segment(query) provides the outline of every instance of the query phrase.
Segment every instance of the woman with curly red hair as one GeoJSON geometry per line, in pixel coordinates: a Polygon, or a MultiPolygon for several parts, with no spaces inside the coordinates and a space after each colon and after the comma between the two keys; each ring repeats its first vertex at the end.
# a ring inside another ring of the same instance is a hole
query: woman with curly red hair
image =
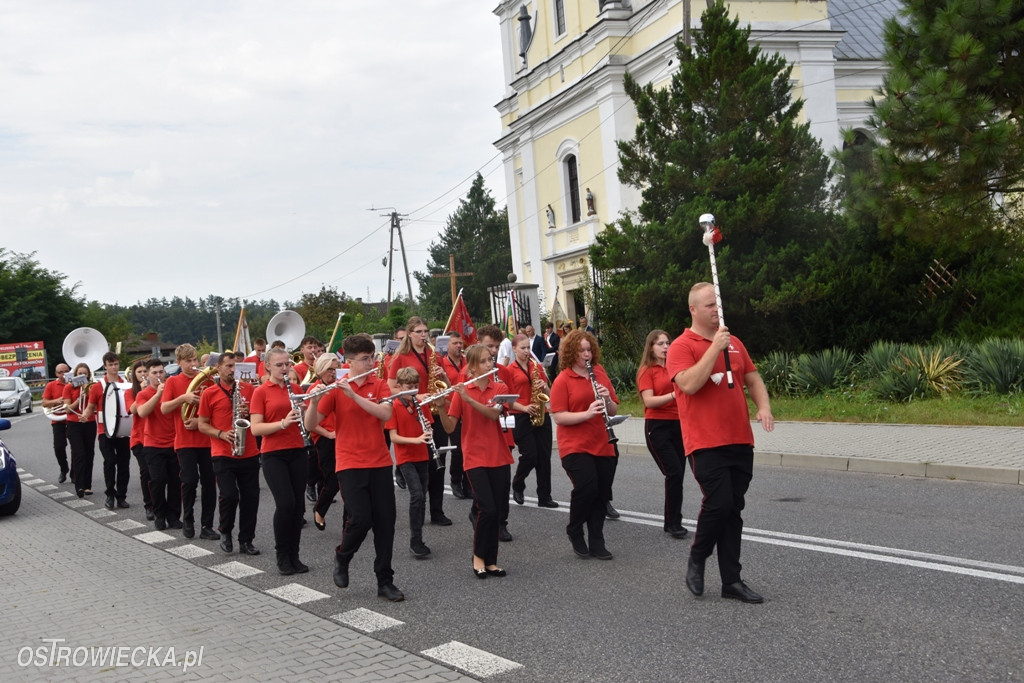
{"type": "Polygon", "coordinates": [[[573,485],[570,501],[569,520],[566,530],[577,556],[610,560],[614,556],[606,549],[603,527],[617,462],[617,453],[608,436],[604,416],[616,415],[618,400],[607,374],[599,364],[600,350],[594,335],[584,330],[574,330],[563,339],[560,346],[560,371],[551,388],[550,405],[552,419],[557,426],[557,441],[561,462],[573,485]],[[589,537],[584,539],[584,526],[589,537]]]}

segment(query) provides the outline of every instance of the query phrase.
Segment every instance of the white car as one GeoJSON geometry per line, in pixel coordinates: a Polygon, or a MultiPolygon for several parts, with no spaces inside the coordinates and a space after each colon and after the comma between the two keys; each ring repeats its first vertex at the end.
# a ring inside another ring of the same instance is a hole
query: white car
{"type": "Polygon", "coordinates": [[[23,412],[31,413],[33,405],[31,391],[23,379],[19,377],[1,377],[0,382],[0,415],[7,414],[19,415],[23,412]]]}

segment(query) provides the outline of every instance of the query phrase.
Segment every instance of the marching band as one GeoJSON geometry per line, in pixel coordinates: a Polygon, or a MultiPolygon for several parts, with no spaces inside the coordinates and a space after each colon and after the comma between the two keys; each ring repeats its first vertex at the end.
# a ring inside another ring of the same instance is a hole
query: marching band
{"type": "MultiPolygon", "coordinates": [[[[70,472],[78,496],[91,495],[94,434],[98,432],[106,462],[116,440],[119,452],[104,466],[108,507],[127,507],[127,459],[120,454],[120,440],[138,461],[146,517],[158,530],[181,529],[187,539],[196,535],[194,508],[199,497],[199,539],[218,540],[223,553],[251,554],[260,555],[256,542],[261,472],[274,501],[273,534],[278,569],[282,576],[310,571],[299,557],[306,498],[313,502],[314,527],[326,530],[326,514],[340,491],[343,507],[340,542],[335,550],[333,580],[339,588],[349,585],[349,563],[372,530],[378,595],[397,602],[405,596],[394,584],[392,552],[397,514],[392,466],[409,492],[410,551],[417,560],[431,557],[422,535],[428,509],[433,525],[452,525],[442,508],[445,456],[451,452],[451,489],[456,498],[473,498],[473,574],[481,579],[508,575],[497,563],[499,542],[513,540],[507,529],[509,497],[523,506],[527,475],[536,473],[537,506],[558,508],[551,494],[551,458],[555,424],[562,464],[573,483],[567,531],[576,555],[611,559],[604,542],[603,524],[617,453],[604,431],[618,401],[607,374],[595,363],[600,353],[594,336],[581,330],[561,339],[561,367],[553,384],[534,347],[538,341],[551,348],[542,336],[521,334],[512,339],[512,362],[498,365],[496,356],[506,333],[491,324],[478,330],[481,342],[467,347],[457,331],[438,352],[428,341],[427,323],[411,317],[393,354],[381,353],[370,335],[356,334],[342,340],[343,354],[327,353],[318,339],[306,335],[298,315],[286,310],[274,318],[259,351],[248,357],[231,351],[214,355],[202,368],[195,347],[185,343],[175,350],[181,373],[168,378],[160,359],[140,360],[132,364],[121,406],[102,400],[106,384],[120,384],[116,354],[104,354],[106,374],[101,382],[93,382],[96,339],[77,329],[74,341],[89,340],[88,355],[67,357],[75,371],[47,386],[47,414],[71,446],[71,464],[61,461],[55,435],[54,447],[63,475],[70,472]],[[109,421],[126,420],[113,435],[109,421]],[[513,477],[514,448],[520,455],[513,477]]],[[[680,533],[675,503],[669,505],[665,529],[680,533]]]]}

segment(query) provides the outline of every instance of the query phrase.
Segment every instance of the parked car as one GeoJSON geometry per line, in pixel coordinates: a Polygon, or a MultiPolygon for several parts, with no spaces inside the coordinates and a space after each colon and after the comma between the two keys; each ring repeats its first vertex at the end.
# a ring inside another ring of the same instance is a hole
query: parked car
{"type": "Polygon", "coordinates": [[[33,407],[31,391],[25,382],[21,377],[2,377],[0,381],[0,415],[7,414],[17,415],[22,412],[31,413],[33,407]]]}
{"type": "MultiPolygon", "coordinates": [[[[0,516],[12,515],[20,508],[21,496],[21,484],[15,460],[6,445],[0,439],[0,516]]],[[[0,419],[0,430],[5,430],[11,428],[11,422],[6,419],[0,419]]]]}

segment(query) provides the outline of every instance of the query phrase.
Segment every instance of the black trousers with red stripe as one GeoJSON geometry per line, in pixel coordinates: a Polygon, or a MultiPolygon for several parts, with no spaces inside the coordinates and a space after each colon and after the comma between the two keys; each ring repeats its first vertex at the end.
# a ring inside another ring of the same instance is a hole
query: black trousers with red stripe
{"type": "Polygon", "coordinates": [[[664,524],[665,528],[681,526],[683,495],[683,485],[685,473],[685,456],[679,420],[665,419],[645,419],[645,434],[647,447],[664,477],[664,524]]]}

